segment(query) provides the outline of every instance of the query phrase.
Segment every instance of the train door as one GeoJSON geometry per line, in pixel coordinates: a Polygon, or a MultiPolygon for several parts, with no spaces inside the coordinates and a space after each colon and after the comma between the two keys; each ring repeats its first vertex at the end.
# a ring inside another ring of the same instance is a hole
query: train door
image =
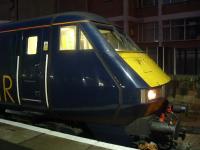
{"type": "Polygon", "coordinates": [[[43,42],[44,44],[43,35],[43,29],[32,29],[34,30],[30,30],[24,31],[22,33],[22,39],[20,57],[19,77],[20,81],[20,93],[21,101],[22,105],[27,105],[32,107],[37,106],[41,106],[41,107],[45,105],[44,90],[44,73],[45,67],[43,59],[45,59],[43,56],[43,42]]]}

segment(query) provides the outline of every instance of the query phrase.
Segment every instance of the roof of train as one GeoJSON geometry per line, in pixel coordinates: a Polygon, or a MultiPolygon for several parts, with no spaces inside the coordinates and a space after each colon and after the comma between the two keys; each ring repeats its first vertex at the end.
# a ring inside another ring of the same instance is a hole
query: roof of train
{"type": "Polygon", "coordinates": [[[3,24],[0,25],[0,32],[7,31],[7,30],[11,31],[17,29],[21,29],[36,26],[42,26],[65,22],[71,22],[75,21],[88,20],[102,23],[106,24],[110,24],[108,20],[102,17],[95,14],[84,12],[66,12],[68,13],[55,14],[48,16],[37,18],[21,21],[15,22],[11,22],[3,24]]]}

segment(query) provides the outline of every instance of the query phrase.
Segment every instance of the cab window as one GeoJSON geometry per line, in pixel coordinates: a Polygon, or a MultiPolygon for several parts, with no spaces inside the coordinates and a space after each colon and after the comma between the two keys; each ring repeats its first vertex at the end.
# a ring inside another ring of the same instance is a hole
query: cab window
{"type": "Polygon", "coordinates": [[[76,28],[78,27],[74,26],[63,26],[65,27],[61,27],[60,30],[60,42],[59,46],[60,45],[59,47],[60,51],[75,50],[76,48],[76,38],[77,34],[76,33],[77,29],[76,28]]]}
{"type": "Polygon", "coordinates": [[[126,35],[125,34],[113,29],[105,29],[99,28],[99,31],[105,40],[117,51],[141,51],[141,49],[126,35]]]}
{"type": "Polygon", "coordinates": [[[93,48],[89,41],[84,34],[83,31],[80,31],[80,50],[89,50],[93,49],[93,48]]]}
{"type": "Polygon", "coordinates": [[[30,36],[29,38],[28,36],[27,45],[27,54],[29,55],[33,55],[37,53],[37,48],[38,40],[38,36],[30,36]]]}
{"type": "Polygon", "coordinates": [[[60,28],[60,37],[59,50],[62,51],[70,51],[78,49],[81,50],[89,50],[93,49],[93,48],[90,42],[83,31],[79,28],[77,26],[73,25],[74,26],[65,26],[60,28]],[[78,32],[79,34],[76,33],[78,32]],[[78,35],[80,36],[77,36],[78,35]],[[80,45],[77,45],[78,44],[80,45]]]}

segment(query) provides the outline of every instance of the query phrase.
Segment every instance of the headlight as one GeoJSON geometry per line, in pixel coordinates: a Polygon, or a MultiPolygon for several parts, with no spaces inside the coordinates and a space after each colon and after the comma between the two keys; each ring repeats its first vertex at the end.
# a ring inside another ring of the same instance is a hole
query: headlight
{"type": "Polygon", "coordinates": [[[141,92],[141,101],[142,103],[146,103],[150,102],[150,101],[164,96],[164,92],[162,87],[158,87],[160,88],[146,89],[142,89],[141,92]]]}
{"type": "Polygon", "coordinates": [[[157,91],[155,90],[148,90],[147,96],[149,101],[150,100],[155,99],[157,96],[157,91]]]}

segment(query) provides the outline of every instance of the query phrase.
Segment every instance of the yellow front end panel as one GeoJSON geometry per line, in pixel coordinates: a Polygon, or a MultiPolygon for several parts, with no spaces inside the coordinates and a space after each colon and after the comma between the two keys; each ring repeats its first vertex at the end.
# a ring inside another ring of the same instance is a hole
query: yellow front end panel
{"type": "Polygon", "coordinates": [[[148,56],[144,53],[136,52],[130,52],[118,51],[118,53],[129,66],[145,81],[150,87],[154,87],[159,86],[165,84],[170,81],[170,77],[165,73],[164,73],[158,65],[148,56]]]}

